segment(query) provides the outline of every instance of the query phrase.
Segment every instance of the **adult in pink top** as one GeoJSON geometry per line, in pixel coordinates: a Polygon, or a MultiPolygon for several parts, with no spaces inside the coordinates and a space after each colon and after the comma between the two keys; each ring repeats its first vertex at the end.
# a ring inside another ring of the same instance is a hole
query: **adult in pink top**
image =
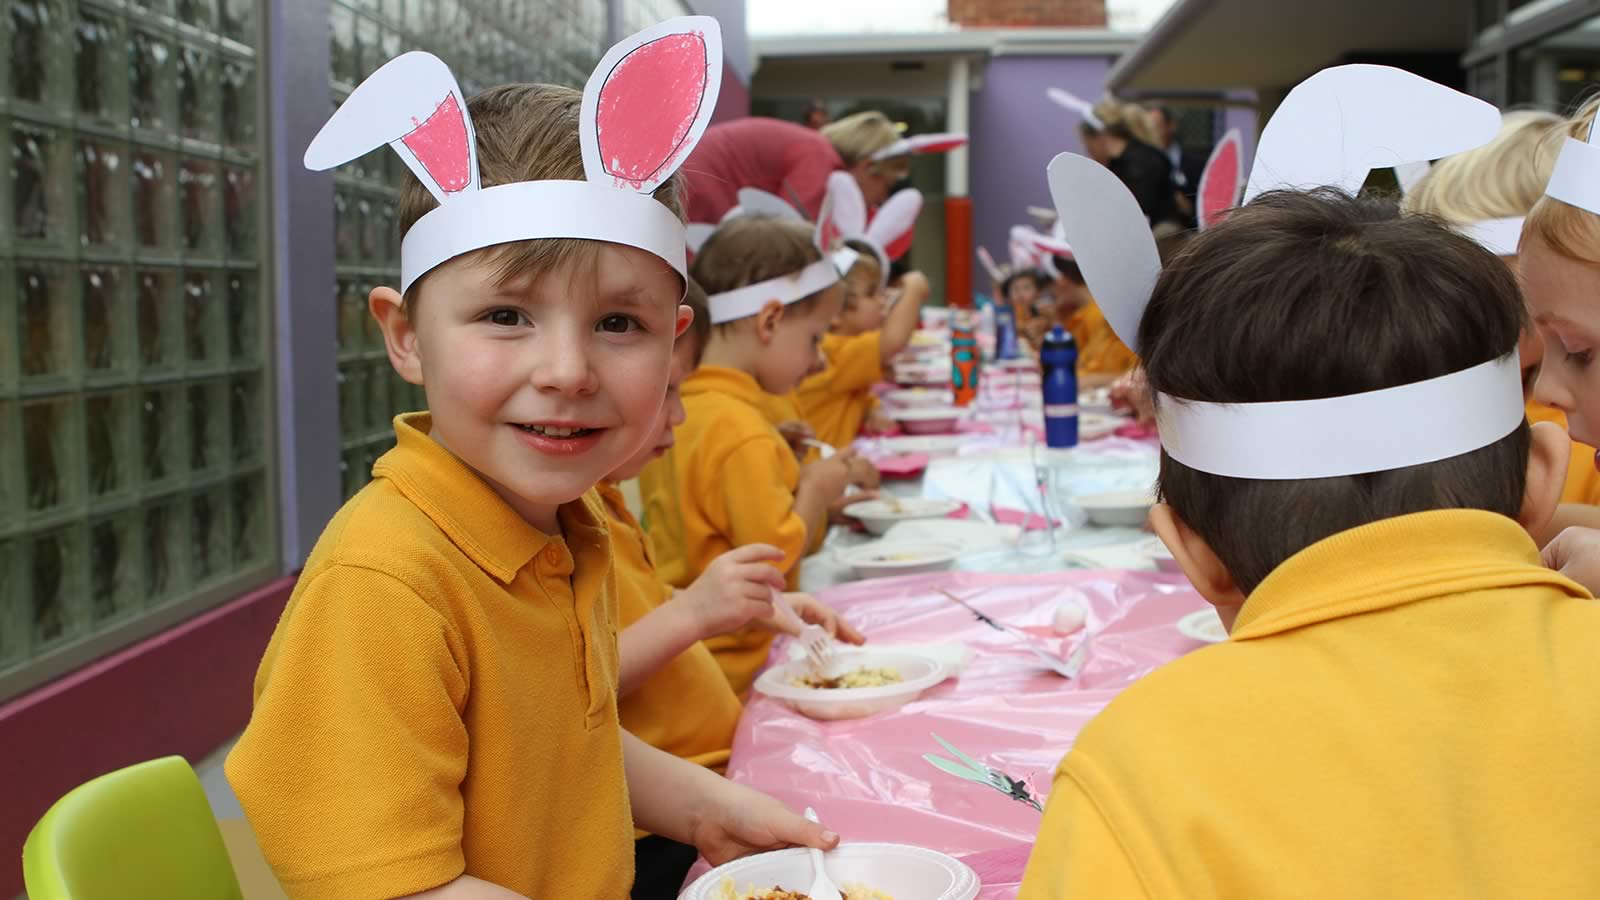
{"type": "Polygon", "coordinates": [[[686,180],[687,221],[715,225],[737,202],[737,190],[748,186],[780,196],[814,221],[821,207],[829,174],[842,168],[855,175],[870,208],[883,203],[893,185],[910,171],[908,156],[872,161],[871,156],[898,140],[898,131],[881,112],[865,112],[847,117],[815,130],[793,122],[754,116],[710,126],[680,171],[686,180]]]}

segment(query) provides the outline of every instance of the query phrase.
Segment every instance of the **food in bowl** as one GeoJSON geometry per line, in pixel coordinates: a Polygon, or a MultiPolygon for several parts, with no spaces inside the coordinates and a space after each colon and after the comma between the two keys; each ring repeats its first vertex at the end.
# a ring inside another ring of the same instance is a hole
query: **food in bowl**
{"type": "Polygon", "coordinates": [[[823,690],[881,687],[902,682],[903,678],[897,670],[890,668],[875,668],[863,666],[835,676],[827,676],[810,673],[803,673],[791,679],[791,684],[800,687],[823,690]]]}
{"type": "MultiPolygon", "coordinates": [[[[776,886],[767,890],[755,889],[747,889],[742,892],[735,888],[732,881],[728,879],[723,881],[718,893],[717,900],[810,900],[809,895],[798,891],[792,891],[776,886]]],[[[858,884],[846,884],[839,887],[844,900],[895,900],[892,896],[884,892],[858,884]]]]}

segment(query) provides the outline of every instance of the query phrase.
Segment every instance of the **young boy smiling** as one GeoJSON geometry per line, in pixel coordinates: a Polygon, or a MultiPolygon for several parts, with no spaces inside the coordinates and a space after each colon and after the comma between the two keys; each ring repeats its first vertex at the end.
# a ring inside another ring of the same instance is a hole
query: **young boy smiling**
{"type": "MultiPolygon", "coordinates": [[[[590,489],[649,440],[664,396],[674,337],[690,319],[669,252],[591,238],[558,222],[541,238],[486,240],[414,270],[412,238],[440,222],[435,193],[413,180],[401,195],[402,268],[408,289],[374,288],[369,303],[397,372],[425,390],[430,411],[396,419],[397,446],[375,464],[373,481],[337,513],[311,555],[257,672],[253,719],[227,761],[227,772],[272,867],[291,897],[620,897],[633,881],[632,823],[694,845],[713,862],[794,842],[826,846],[837,841],[768,798],[648,746],[619,728],[616,583],[604,508],[590,489]]],[[[464,104],[477,133],[471,170],[489,192],[525,183],[578,183],[604,203],[621,191],[596,183],[580,161],[581,93],[549,85],[513,85],[488,90],[464,104]]],[[[665,176],[653,193],[622,199],[641,218],[678,212],[677,181],[665,176]]],[[[614,222],[622,237],[658,247],[670,240],[644,241],[614,222]]]]}

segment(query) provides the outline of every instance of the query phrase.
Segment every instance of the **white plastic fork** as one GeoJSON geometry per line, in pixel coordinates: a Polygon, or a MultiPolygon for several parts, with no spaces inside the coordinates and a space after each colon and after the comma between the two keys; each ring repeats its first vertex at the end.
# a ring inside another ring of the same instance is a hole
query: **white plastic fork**
{"type": "Polygon", "coordinates": [[[825,672],[833,657],[833,642],[827,631],[820,626],[806,623],[793,609],[782,592],[774,590],[772,601],[779,614],[788,618],[801,629],[798,638],[805,652],[813,675],[825,672]]]}
{"type": "MultiPolygon", "coordinates": [[[[812,900],[844,900],[843,896],[828,876],[824,867],[824,858],[821,849],[809,848],[809,855],[815,875],[807,894],[812,900]]],[[[805,811],[805,818],[814,823],[820,823],[815,810],[808,807],[805,811]]]]}

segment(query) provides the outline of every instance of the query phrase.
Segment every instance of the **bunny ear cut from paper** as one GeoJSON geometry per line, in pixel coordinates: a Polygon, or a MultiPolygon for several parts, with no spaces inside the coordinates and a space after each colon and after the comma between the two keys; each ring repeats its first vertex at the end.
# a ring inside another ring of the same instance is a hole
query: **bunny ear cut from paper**
{"type": "Polygon", "coordinates": [[[1197,190],[1198,226],[1203,230],[1218,220],[1225,211],[1237,205],[1244,183],[1244,177],[1241,133],[1236,129],[1230,129],[1214,149],[1202,173],[1197,190]]]}
{"type": "Polygon", "coordinates": [[[650,194],[673,175],[700,138],[715,106],[721,79],[721,35],[714,18],[683,16],[642,31],[612,48],[591,77],[581,102],[579,139],[587,180],[540,180],[481,187],[471,110],[445,63],[422,51],[397,56],[357,87],[312,142],[304,157],[307,167],[329,169],[389,143],[440,203],[411,226],[401,244],[401,291],[407,291],[421,276],[456,256],[514,241],[559,238],[601,241],[636,247],[658,257],[686,277],[686,233],[682,221],[650,194]]]}
{"type": "Polygon", "coordinates": [[[923,196],[919,190],[908,188],[895,193],[878,209],[864,235],[870,245],[882,252],[883,274],[886,282],[889,262],[900,258],[907,252],[912,241],[916,222],[923,205],[923,196]]]}
{"type": "Polygon", "coordinates": [[[964,146],[968,141],[967,135],[953,132],[918,135],[900,139],[873,154],[870,159],[876,161],[913,154],[947,152],[964,146]]]}
{"type": "Polygon", "coordinates": [[[744,187],[737,192],[739,215],[762,215],[804,221],[804,217],[802,213],[782,198],[767,191],[756,188],[744,187]]]}
{"type": "Polygon", "coordinates": [[[1500,128],[1500,113],[1493,105],[1403,70],[1377,65],[1348,65],[1322,70],[1291,90],[1262,131],[1244,198],[1246,204],[1265,190],[1332,187],[1354,195],[1373,169],[1450,156],[1489,142],[1500,128]]]}
{"type": "Polygon", "coordinates": [[[1064,89],[1052,87],[1046,90],[1047,97],[1060,106],[1078,114],[1094,131],[1103,131],[1105,127],[1104,122],[1093,112],[1093,104],[1064,89]]]}
{"type": "Polygon", "coordinates": [[[461,90],[449,68],[433,54],[414,50],[389,61],[358,86],[317,134],[304,154],[304,165],[313,171],[325,171],[356,159],[388,143],[441,205],[454,197],[478,192],[478,180],[475,135],[461,90]]]}

